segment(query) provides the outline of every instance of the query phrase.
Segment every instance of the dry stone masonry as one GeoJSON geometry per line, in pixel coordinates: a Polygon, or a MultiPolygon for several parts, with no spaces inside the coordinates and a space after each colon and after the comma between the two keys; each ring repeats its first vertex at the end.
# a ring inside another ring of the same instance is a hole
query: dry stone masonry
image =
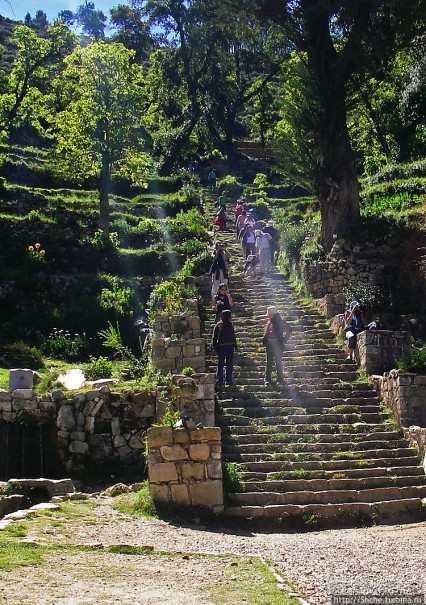
{"type": "MultiPolygon", "coordinates": [[[[146,430],[151,425],[156,413],[156,393],[147,391],[118,393],[110,391],[109,387],[105,386],[100,389],[68,395],[58,389],[39,397],[32,389],[17,389],[12,392],[0,390],[0,429],[9,435],[11,428],[23,425],[28,426],[27,437],[32,428],[35,432],[42,427],[49,427],[50,447],[54,446],[55,454],[59,456],[57,473],[66,472],[73,475],[86,473],[89,464],[99,464],[108,460],[115,461],[126,466],[141,466],[141,456],[144,451],[146,430]]],[[[38,451],[35,455],[43,455],[43,451],[38,451]]],[[[20,452],[15,452],[15,457],[21,456],[20,452]]],[[[39,443],[36,437],[33,445],[39,443]]],[[[47,450],[48,445],[47,440],[44,446],[47,450]]],[[[8,469],[2,469],[4,474],[8,469]]]]}
{"type": "Polygon", "coordinates": [[[152,497],[155,502],[166,504],[175,504],[185,506],[198,506],[209,509],[215,512],[222,512],[223,506],[222,468],[221,455],[221,430],[217,427],[195,430],[167,427],[153,427],[148,430],[147,436],[148,446],[148,467],[150,490],[152,497]]]}

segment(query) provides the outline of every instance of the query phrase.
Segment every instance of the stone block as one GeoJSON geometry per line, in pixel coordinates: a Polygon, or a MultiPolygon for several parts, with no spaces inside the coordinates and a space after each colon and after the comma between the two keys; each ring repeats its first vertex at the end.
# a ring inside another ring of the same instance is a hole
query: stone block
{"type": "Polygon", "coordinates": [[[149,449],[153,448],[167,445],[173,442],[173,427],[153,427],[148,429],[147,434],[148,443],[149,449]]]}
{"type": "Polygon", "coordinates": [[[85,432],[77,431],[75,431],[71,433],[70,438],[71,441],[85,441],[86,437],[85,432]]]}
{"type": "Polygon", "coordinates": [[[117,435],[113,437],[113,443],[114,447],[119,448],[127,446],[127,442],[122,435],[117,435]]]}
{"type": "Polygon", "coordinates": [[[149,404],[144,406],[139,415],[140,418],[154,418],[155,416],[155,408],[154,404],[149,404]]]}
{"type": "Polygon", "coordinates": [[[184,448],[179,445],[170,445],[160,447],[160,451],[161,455],[165,460],[169,461],[184,460],[188,460],[188,453],[184,448]]]}
{"type": "Polygon", "coordinates": [[[134,436],[133,434],[129,440],[128,444],[131,448],[139,450],[140,449],[144,449],[145,447],[145,441],[144,436],[138,435],[140,434],[135,434],[134,436]]]}
{"type": "Polygon", "coordinates": [[[181,468],[182,474],[182,478],[185,480],[193,479],[191,480],[201,481],[206,479],[205,468],[204,464],[198,463],[183,463],[181,468]]]}
{"type": "Polygon", "coordinates": [[[86,400],[88,401],[95,400],[99,400],[102,396],[100,390],[90,390],[86,392],[86,400]]]}
{"type": "Polygon", "coordinates": [[[92,416],[87,416],[85,420],[85,429],[88,433],[92,434],[94,432],[95,422],[95,418],[92,416]]]}
{"type": "Polygon", "coordinates": [[[12,397],[13,399],[26,400],[36,400],[37,396],[35,392],[31,389],[15,389],[12,393],[12,397]]]}
{"type": "Polygon", "coordinates": [[[220,442],[221,438],[221,429],[218,427],[210,427],[196,430],[190,432],[190,436],[191,442],[202,442],[213,441],[220,442]]]}
{"type": "Polygon", "coordinates": [[[9,391],[12,392],[16,390],[33,390],[33,371],[30,369],[10,369],[9,374],[9,391]]]}
{"type": "Polygon", "coordinates": [[[0,389],[0,401],[11,401],[12,397],[12,396],[10,392],[3,389],[0,389]]]}
{"type": "Polygon", "coordinates": [[[113,417],[111,421],[111,429],[112,435],[118,435],[120,432],[120,418],[118,417],[113,417]]]}
{"type": "Polygon", "coordinates": [[[162,371],[171,371],[175,369],[175,363],[173,359],[168,359],[162,358],[164,359],[158,359],[154,360],[154,363],[157,368],[162,371]]]}
{"type": "Polygon", "coordinates": [[[221,461],[217,460],[210,460],[207,464],[207,474],[209,478],[214,479],[222,479],[222,465],[221,461]]]}
{"type": "Polygon", "coordinates": [[[76,425],[74,412],[74,408],[69,405],[61,405],[59,408],[57,417],[56,424],[59,429],[63,431],[67,431],[71,432],[75,430],[76,425]]]}
{"type": "Polygon", "coordinates": [[[166,485],[160,485],[150,484],[149,487],[151,496],[154,502],[159,502],[166,503],[170,502],[171,498],[169,487],[166,485]]]}
{"type": "Polygon", "coordinates": [[[12,399],[12,410],[15,412],[22,411],[20,410],[35,411],[38,407],[38,405],[36,400],[26,400],[12,399]]]}
{"type": "Polygon", "coordinates": [[[198,461],[205,461],[209,459],[210,453],[210,447],[204,443],[194,444],[190,445],[189,450],[189,455],[191,460],[198,461]]]}
{"type": "Polygon", "coordinates": [[[178,476],[177,471],[175,465],[171,462],[165,462],[167,463],[162,463],[150,465],[148,468],[149,481],[153,483],[160,483],[174,481],[178,481],[178,476]]]}
{"type": "Polygon", "coordinates": [[[151,401],[151,392],[147,390],[143,391],[141,391],[134,394],[133,397],[133,403],[142,405],[146,405],[150,403],[151,401]]]}
{"type": "Polygon", "coordinates": [[[60,389],[55,389],[51,391],[51,396],[52,400],[56,402],[60,402],[61,400],[65,399],[65,396],[62,390],[60,389]]]}
{"type": "Polygon", "coordinates": [[[68,450],[72,453],[81,454],[85,454],[89,451],[89,447],[88,443],[81,441],[72,441],[69,445],[68,450]]]}
{"type": "Polygon", "coordinates": [[[83,392],[78,392],[74,394],[74,399],[75,403],[81,405],[86,403],[86,394],[83,392]]]}
{"type": "Polygon", "coordinates": [[[189,487],[192,506],[200,506],[212,509],[217,506],[223,506],[223,492],[222,481],[218,480],[213,481],[207,481],[191,484],[189,487]]]}
{"type": "Polygon", "coordinates": [[[126,445],[127,446],[119,447],[117,450],[117,452],[120,458],[123,458],[127,456],[132,452],[131,448],[130,448],[126,445]]]}
{"type": "Polygon", "coordinates": [[[175,429],[174,432],[174,443],[183,445],[184,446],[189,444],[189,435],[186,429],[175,429]]]}
{"type": "Polygon", "coordinates": [[[0,399],[0,412],[11,412],[12,410],[12,405],[11,401],[1,401],[0,399]]]}
{"type": "Polygon", "coordinates": [[[189,494],[187,485],[183,484],[171,484],[170,489],[171,499],[173,503],[181,505],[189,505],[189,494]]]}

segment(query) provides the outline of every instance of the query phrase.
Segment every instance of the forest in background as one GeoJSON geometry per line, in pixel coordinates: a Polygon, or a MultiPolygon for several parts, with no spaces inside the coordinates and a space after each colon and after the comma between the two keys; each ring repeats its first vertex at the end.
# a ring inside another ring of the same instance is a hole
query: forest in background
{"type": "MultiPolygon", "coordinates": [[[[119,322],[121,334],[135,348],[134,327],[153,285],[143,278],[174,274],[180,278],[205,271],[209,260],[207,223],[200,211],[200,181],[214,165],[231,200],[244,191],[266,218],[273,211],[284,232],[283,250],[302,252],[311,262],[325,254],[337,236],[367,222],[370,232],[400,224],[425,198],[425,107],[426,57],[420,1],[268,2],[249,0],[239,3],[194,1],[166,0],[141,2],[115,7],[108,18],[115,32],[106,37],[107,18],[89,1],[74,13],[62,11],[54,23],[48,23],[42,9],[18,24],[2,18],[0,24],[2,49],[0,87],[1,288],[2,341],[13,342],[21,339],[55,356],[60,348],[63,357],[85,358],[101,349],[91,341],[110,323],[119,322]],[[307,195],[292,203],[292,192],[298,184],[307,195]],[[186,167],[196,161],[200,173],[188,178],[186,167]],[[249,161],[242,149],[251,149],[255,161],[249,161]]],[[[165,294],[170,302],[177,290],[165,294]]]]}

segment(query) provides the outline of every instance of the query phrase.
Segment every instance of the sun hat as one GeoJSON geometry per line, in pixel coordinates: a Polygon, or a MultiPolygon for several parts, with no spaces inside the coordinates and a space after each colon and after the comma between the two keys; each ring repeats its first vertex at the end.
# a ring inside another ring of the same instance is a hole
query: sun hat
{"type": "Polygon", "coordinates": [[[355,300],[350,303],[350,308],[352,311],[355,307],[359,307],[360,305],[361,304],[357,301],[355,300]]]}
{"type": "Polygon", "coordinates": [[[255,231],[255,236],[258,237],[261,235],[261,230],[257,229],[255,231]]]}
{"type": "Polygon", "coordinates": [[[275,315],[279,314],[279,312],[276,306],[269,306],[267,309],[266,315],[268,316],[271,315],[275,315]]]}

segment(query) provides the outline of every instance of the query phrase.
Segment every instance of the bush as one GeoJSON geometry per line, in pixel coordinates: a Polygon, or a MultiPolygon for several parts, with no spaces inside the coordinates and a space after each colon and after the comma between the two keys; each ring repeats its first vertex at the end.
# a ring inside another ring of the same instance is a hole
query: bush
{"type": "Polygon", "coordinates": [[[42,343],[42,350],[44,354],[55,359],[61,359],[67,361],[78,361],[83,357],[88,347],[88,343],[85,334],[72,334],[65,330],[61,330],[54,328],[47,338],[42,343]]]}
{"type": "Polygon", "coordinates": [[[422,349],[414,349],[407,354],[402,357],[398,360],[397,365],[398,369],[410,372],[421,374],[426,374],[426,348],[422,349]]]}
{"type": "Polygon", "coordinates": [[[155,286],[150,296],[148,303],[148,314],[151,322],[160,309],[170,316],[175,315],[184,311],[187,309],[187,299],[195,296],[194,288],[189,286],[180,285],[173,280],[169,280],[155,286]]]}
{"type": "Polygon", "coordinates": [[[16,343],[16,344],[4,346],[0,346],[0,366],[9,369],[19,367],[27,367],[35,370],[43,368],[44,364],[41,352],[36,348],[27,346],[23,343],[16,343]]]}
{"type": "Polygon", "coordinates": [[[236,176],[228,175],[218,180],[217,185],[217,190],[224,190],[230,195],[238,195],[242,192],[243,188],[241,184],[237,182],[236,176]]]}
{"type": "Polygon", "coordinates": [[[183,367],[181,374],[185,376],[191,376],[196,373],[194,368],[190,367],[185,367],[184,369],[183,367]]]}
{"type": "Polygon", "coordinates": [[[113,362],[107,358],[102,356],[97,358],[91,356],[89,363],[85,370],[85,376],[91,380],[96,380],[104,378],[110,378],[113,373],[113,362]]]}
{"type": "Polygon", "coordinates": [[[133,310],[132,305],[133,294],[130,288],[124,286],[122,280],[116,276],[106,274],[102,277],[107,283],[108,288],[103,288],[98,298],[99,304],[100,307],[105,310],[113,310],[116,315],[121,316],[128,314],[132,314],[133,310]]]}

